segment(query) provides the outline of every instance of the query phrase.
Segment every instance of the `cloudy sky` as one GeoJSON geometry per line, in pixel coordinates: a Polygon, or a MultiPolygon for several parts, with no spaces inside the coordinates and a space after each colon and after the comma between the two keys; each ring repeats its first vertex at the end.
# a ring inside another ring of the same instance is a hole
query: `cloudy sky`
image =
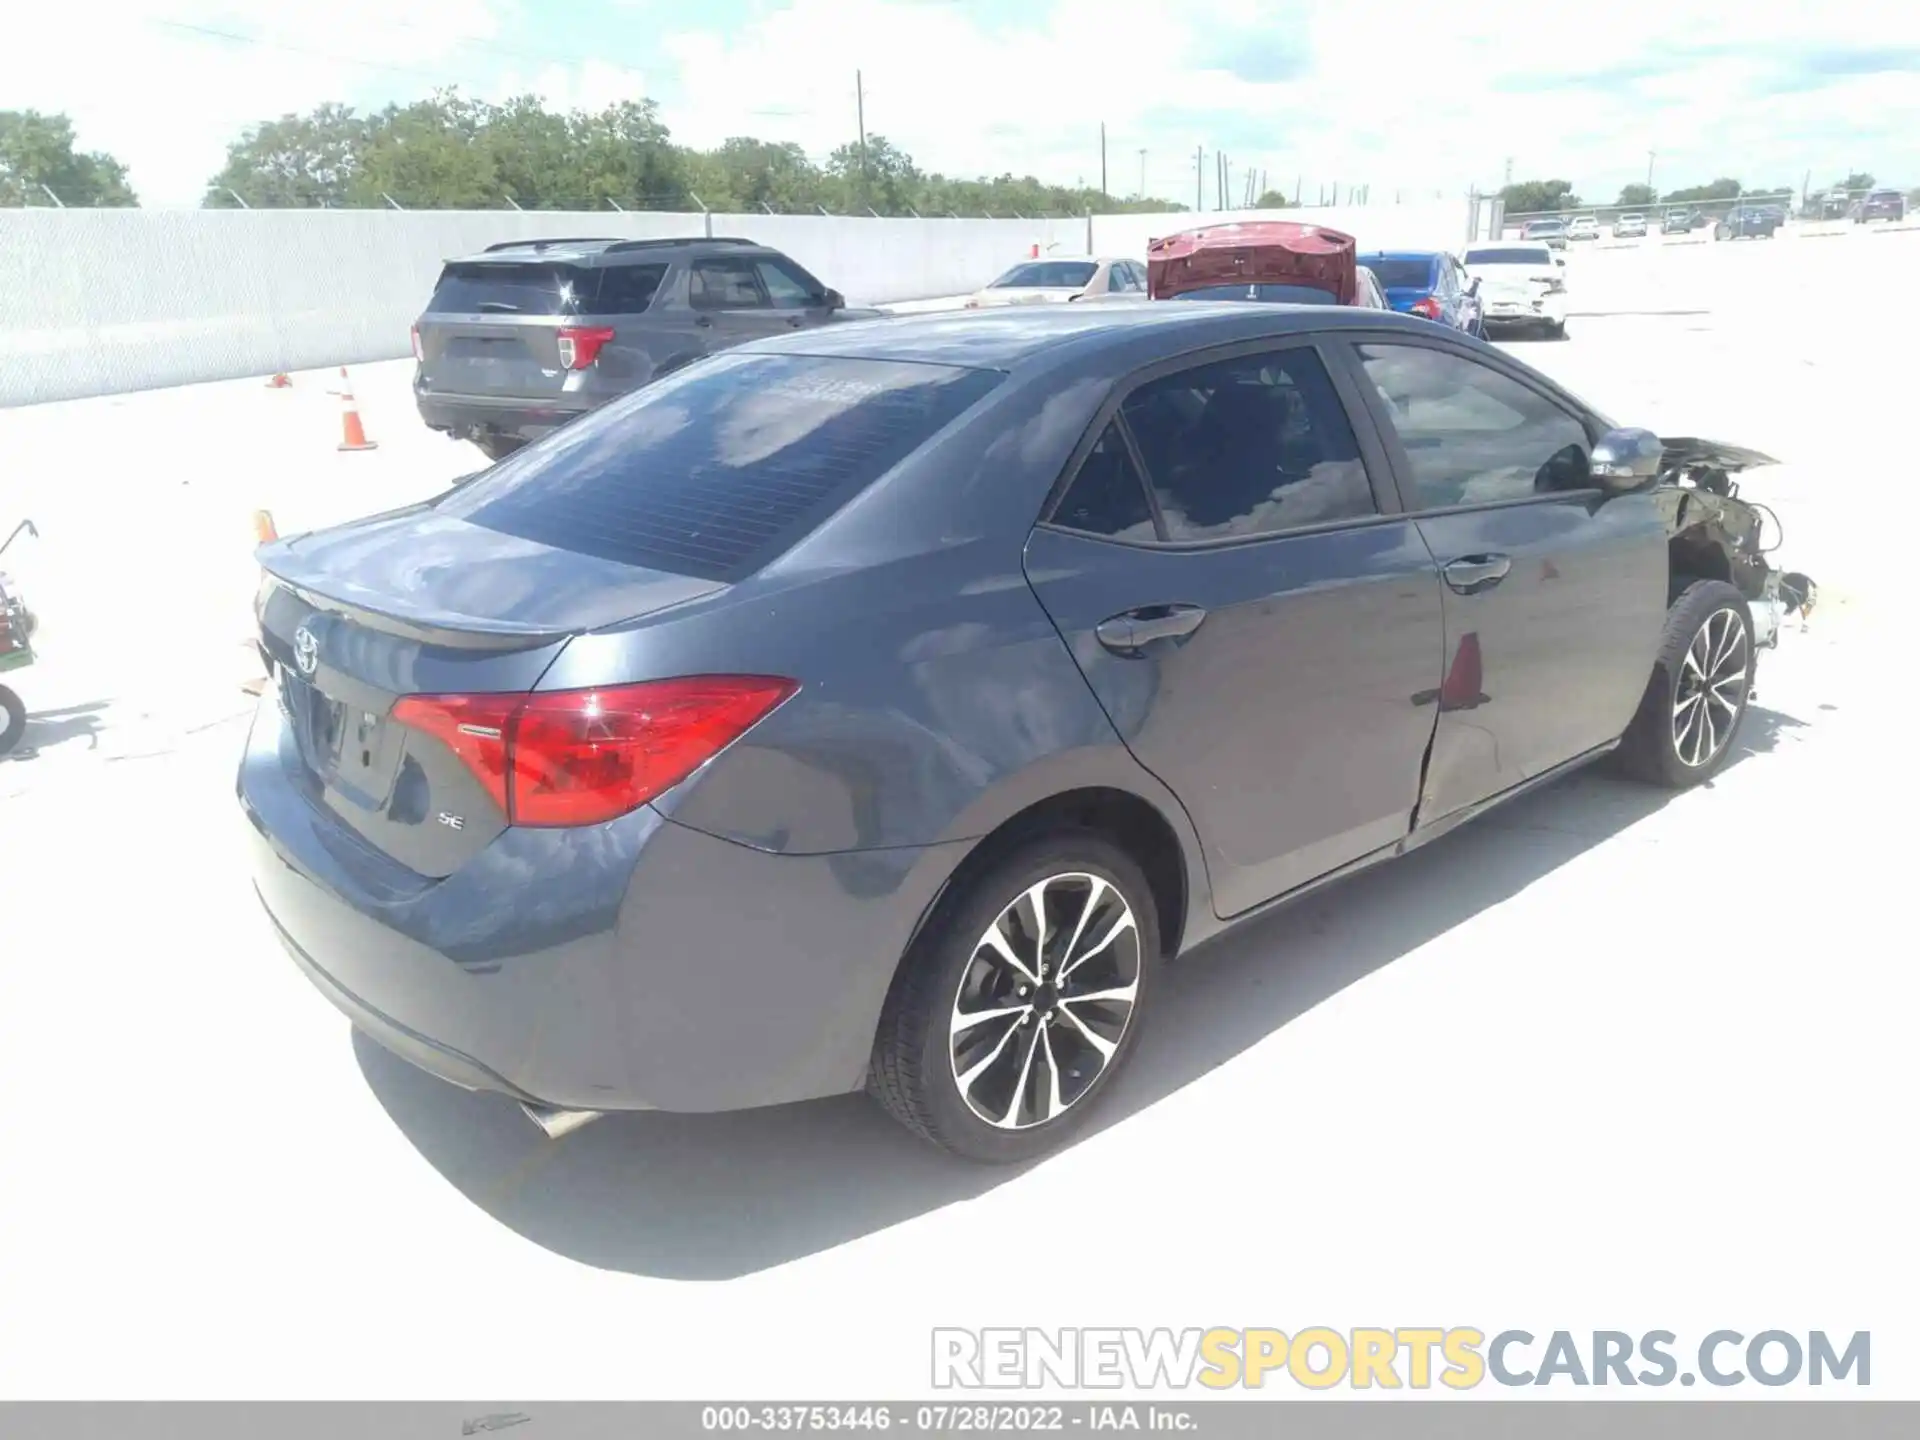
{"type": "Polygon", "coordinates": [[[166,0],[17,0],[0,54],[0,106],[69,113],[84,144],[121,157],[146,204],[193,204],[245,125],[333,99],[369,108],[450,85],[489,99],[532,90],[565,107],[644,95],[658,100],[677,140],[706,146],[738,133],[797,142],[818,158],[855,134],[855,69],[864,72],[867,127],[906,148],[924,168],[960,173],[1032,172],[1052,181],[1099,183],[1099,124],[1106,123],[1110,190],[1148,193],[1192,201],[1197,147],[1205,147],[1210,205],[1214,151],[1225,150],[1238,178],[1251,166],[1277,186],[1370,183],[1374,197],[1498,185],[1510,160],[1514,178],[1566,178],[1591,200],[1646,177],[1649,150],[1661,189],[1731,174],[1752,184],[1825,183],[1857,168],[1902,185],[1920,185],[1920,6],[1844,0],[1795,7],[1714,0],[1623,0],[1576,8],[1532,0],[1296,0],[1283,6],[1242,0],[717,0],[166,0]]]}

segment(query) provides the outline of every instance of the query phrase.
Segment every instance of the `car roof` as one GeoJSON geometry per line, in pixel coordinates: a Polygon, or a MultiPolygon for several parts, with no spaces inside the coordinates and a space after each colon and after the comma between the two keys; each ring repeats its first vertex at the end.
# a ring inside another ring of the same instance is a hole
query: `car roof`
{"type": "Polygon", "coordinates": [[[1431,322],[1364,307],[1204,301],[1166,302],[1141,299],[1136,303],[1099,306],[1027,306],[988,311],[938,312],[853,322],[749,342],[728,352],[775,353],[935,363],[971,368],[1007,370],[1107,347],[1128,347],[1152,337],[1169,356],[1206,346],[1357,327],[1403,324],[1411,333],[1429,335],[1431,322]]]}
{"type": "Polygon", "coordinates": [[[1397,249],[1363,252],[1357,259],[1363,263],[1369,260],[1403,260],[1408,261],[1433,260],[1448,252],[1437,250],[1418,250],[1397,249]]]}
{"type": "Polygon", "coordinates": [[[688,252],[739,253],[757,254],[776,253],[772,247],[741,237],[680,236],[638,239],[617,237],[595,237],[537,238],[499,242],[477,252],[448,258],[448,264],[501,263],[525,263],[531,260],[579,265],[618,264],[637,260],[678,258],[688,252]]]}

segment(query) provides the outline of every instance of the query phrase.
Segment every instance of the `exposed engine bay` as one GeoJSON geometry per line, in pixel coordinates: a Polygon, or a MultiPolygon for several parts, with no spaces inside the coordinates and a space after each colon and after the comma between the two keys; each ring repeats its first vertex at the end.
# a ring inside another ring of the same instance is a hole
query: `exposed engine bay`
{"type": "Polygon", "coordinates": [[[1782,620],[1795,614],[1805,621],[1817,604],[1817,586],[1806,574],[1778,570],[1768,560],[1785,538],[1778,514],[1760,502],[1741,498],[1735,474],[1778,462],[1771,457],[1750,449],[1689,437],[1662,437],[1662,469],[1656,493],[1667,523],[1675,591],[1693,578],[1717,578],[1731,582],[1748,601],[1753,618],[1755,643],[1764,647],[1776,645],[1782,620]]]}

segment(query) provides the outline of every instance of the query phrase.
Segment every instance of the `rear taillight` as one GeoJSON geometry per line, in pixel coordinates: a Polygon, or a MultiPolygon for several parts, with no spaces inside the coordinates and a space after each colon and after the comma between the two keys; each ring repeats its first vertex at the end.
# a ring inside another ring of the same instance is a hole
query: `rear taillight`
{"type": "Polygon", "coordinates": [[[594,364],[603,346],[614,339],[615,331],[609,327],[562,327],[558,333],[559,357],[564,368],[571,370],[584,370],[594,364]]]}
{"type": "Polygon", "coordinates": [[[1429,296],[1415,301],[1410,308],[1410,313],[1431,320],[1439,321],[1442,315],[1441,305],[1435,297],[1429,296]]]}
{"type": "Polygon", "coordinates": [[[413,356],[417,362],[424,362],[424,352],[422,339],[418,325],[411,326],[411,341],[413,356]]]}
{"type": "Polygon", "coordinates": [[[407,696],[395,703],[393,719],[445,743],[476,776],[513,825],[535,827],[587,826],[621,816],[672,788],[766,716],[798,688],[790,679],[758,676],[700,676],[597,689],[507,695],[407,696]]]}

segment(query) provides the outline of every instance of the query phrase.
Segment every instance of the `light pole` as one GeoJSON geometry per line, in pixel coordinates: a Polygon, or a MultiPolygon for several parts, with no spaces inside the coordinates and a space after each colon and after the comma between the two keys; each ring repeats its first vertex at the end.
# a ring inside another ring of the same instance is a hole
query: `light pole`
{"type": "Polygon", "coordinates": [[[1649,204],[1654,197],[1653,190],[1654,164],[1656,153],[1652,150],[1647,151],[1648,163],[1646,183],[1646,187],[1649,193],[1649,204]]]}
{"type": "Polygon", "coordinates": [[[1138,198],[1145,200],[1147,148],[1139,148],[1138,154],[1140,163],[1140,173],[1139,188],[1137,194],[1138,198]]]}

